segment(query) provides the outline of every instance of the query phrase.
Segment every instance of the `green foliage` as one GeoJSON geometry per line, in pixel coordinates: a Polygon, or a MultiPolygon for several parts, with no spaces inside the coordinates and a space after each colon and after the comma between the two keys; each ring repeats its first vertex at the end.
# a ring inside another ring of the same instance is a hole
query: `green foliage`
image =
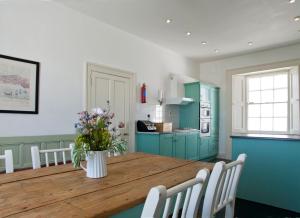
{"type": "Polygon", "coordinates": [[[115,114],[110,114],[110,112],[103,110],[101,113],[93,113],[91,114],[86,111],[80,113],[80,117],[79,122],[75,124],[79,134],[75,140],[75,146],[73,150],[72,159],[75,168],[80,166],[80,161],[84,160],[87,152],[92,151],[102,151],[107,150],[122,153],[127,150],[127,142],[121,138],[121,134],[119,133],[117,128],[108,128],[111,124],[111,120],[115,114]]]}

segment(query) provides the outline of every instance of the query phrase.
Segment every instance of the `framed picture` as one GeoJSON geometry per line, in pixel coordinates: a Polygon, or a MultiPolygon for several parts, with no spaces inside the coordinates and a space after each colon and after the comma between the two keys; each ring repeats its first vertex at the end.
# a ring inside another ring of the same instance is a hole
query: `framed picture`
{"type": "Polygon", "coordinates": [[[34,114],[38,114],[39,86],[39,64],[38,62],[2,55],[0,55],[0,113],[11,113],[34,114]]]}

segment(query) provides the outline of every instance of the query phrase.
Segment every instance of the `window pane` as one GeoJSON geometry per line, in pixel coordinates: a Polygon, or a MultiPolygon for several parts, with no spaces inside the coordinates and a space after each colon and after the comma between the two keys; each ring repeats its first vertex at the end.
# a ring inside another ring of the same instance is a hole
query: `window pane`
{"type": "Polygon", "coordinates": [[[261,117],[273,117],[273,104],[262,104],[261,107],[261,117]]]}
{"type": "Polygon", "coordinates": [[[248,130],[260,130],[260,118],[248,118],[248,130]]]}
{"type": "Polygon", "coordinates": [[[269,102],[273,102],[273,90],[269,90],[265,91],[261,91],[261,102],[266,102],[264,103],[269,102]]]}
{"type": "Polygon", "coordinates": [[[277,102],[287,102],[288,100],[288,90],[286,89],[277,89],[279,90],[274,90],[274,101],[277,102]]]}
{"type": "Polygon", "coordinates": [[[266,77],[262,77],[261,80],[261,90],[268,89],[273,89],[273,81],[274,77],[272,76],[264,76],[266,77]]]}
{"type": "Polygon", "coordinates": [[[273,118],[262,118],[261,121],[261,130],[264,131],[272,131],[273,127],[273,118]]]}
{"type": "Polygon", "coordinates": [[[288,78],[287,74],[282,74],[278,75],[275,75],[274,78],[274,88],[284,88],[288,87],[288,78]]]}
{"type": "Polygon", "coordinates": [[[249,94],[248,99],[249,97],[248,101],[251,103],[260,103],[260,91],[253,91],[249,92],[249,94]]]}
{"type": "Polygon", "coordinates": [[[274,118],[273,130],[276,131],[287,131],[287,118],[274,118]]]}
{"type": "Polygon", "coordinates": [[[248,87],[249,91],[256,90],[260,90],[260,78],[248,78],[248,87]]]}
{"type": "Polygon", "coordinates": [[[277,103],[279,104],[274,104],[274,117],[287,117],[288,114],[287,109],[287,103],[277,103]]]}
{"type": "Polygon", "coordinates": [[[248,117],[260,117],[260,105],[258,104],[251,104],[253,105],[249,105],[248,108],[248,117]]]}

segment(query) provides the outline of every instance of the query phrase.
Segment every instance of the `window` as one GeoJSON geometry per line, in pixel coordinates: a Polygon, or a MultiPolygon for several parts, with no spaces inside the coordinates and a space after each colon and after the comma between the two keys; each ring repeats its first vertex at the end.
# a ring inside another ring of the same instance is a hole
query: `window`
{"type": "Polygon", "coordinates": [[[299,86],[299,66],[292,66],[279,69],[275,69],[266,71],[255,72],[240,74],[236,74],[232,76],[232,132],[251,133],[284,134],[300,134],[300,113],[299,99],[300,95],[299,86]]]}
{"type": "Polygon", "coordinates": [[[259,74],[246,77],[247,101],[246,109],[247,113],[247,131],[264,132],[288,132],[288,120],[289,115],[288,110],[288,101],[289,103],[288,94],[289,87],[288,84],[288,71],[284,72],[279,72],[259,74]]]}

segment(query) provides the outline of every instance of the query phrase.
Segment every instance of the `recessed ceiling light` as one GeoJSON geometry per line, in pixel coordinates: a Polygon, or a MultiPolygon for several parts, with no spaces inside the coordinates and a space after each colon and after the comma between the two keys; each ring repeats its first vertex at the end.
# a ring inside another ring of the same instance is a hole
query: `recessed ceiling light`
{"type": "Polygon", "coordinates": [[[202,45],[206,45],[208,43],[206,41],[202,41],[201,43],[202,45]]]}
{"type": "Polygon", "coordinates": [[[298,17],[294,17],[294,21],[300,21],[300,16],[296,16],[298,17]]]}
{"type": "Polygon", "coordinates": [[[214,51],[215,53],[219,53],[219,49],[215,49],[214,51]]]}
{"type": "Polygon", "coordinates": [[[296,0],[289,0],[289,4],[290,3],[292,4],[296,2],[296,0]]]}
{"type": "Polygon", "coordinates": [[[253,42],[249,41],[251,42],[248,42],[248,45],[251,46],[253,45],[253,42]]]}
{"type": "Polygon", "coordinates": [[[168,24],[172,22],[172,20],[171,19],[167,19],[166,22],[168,24]]]}
{"type": "Polygon", "coordinates": [[[191,32],[187,32],[186,35],[189,36],[191,35],[191,32]]]}

